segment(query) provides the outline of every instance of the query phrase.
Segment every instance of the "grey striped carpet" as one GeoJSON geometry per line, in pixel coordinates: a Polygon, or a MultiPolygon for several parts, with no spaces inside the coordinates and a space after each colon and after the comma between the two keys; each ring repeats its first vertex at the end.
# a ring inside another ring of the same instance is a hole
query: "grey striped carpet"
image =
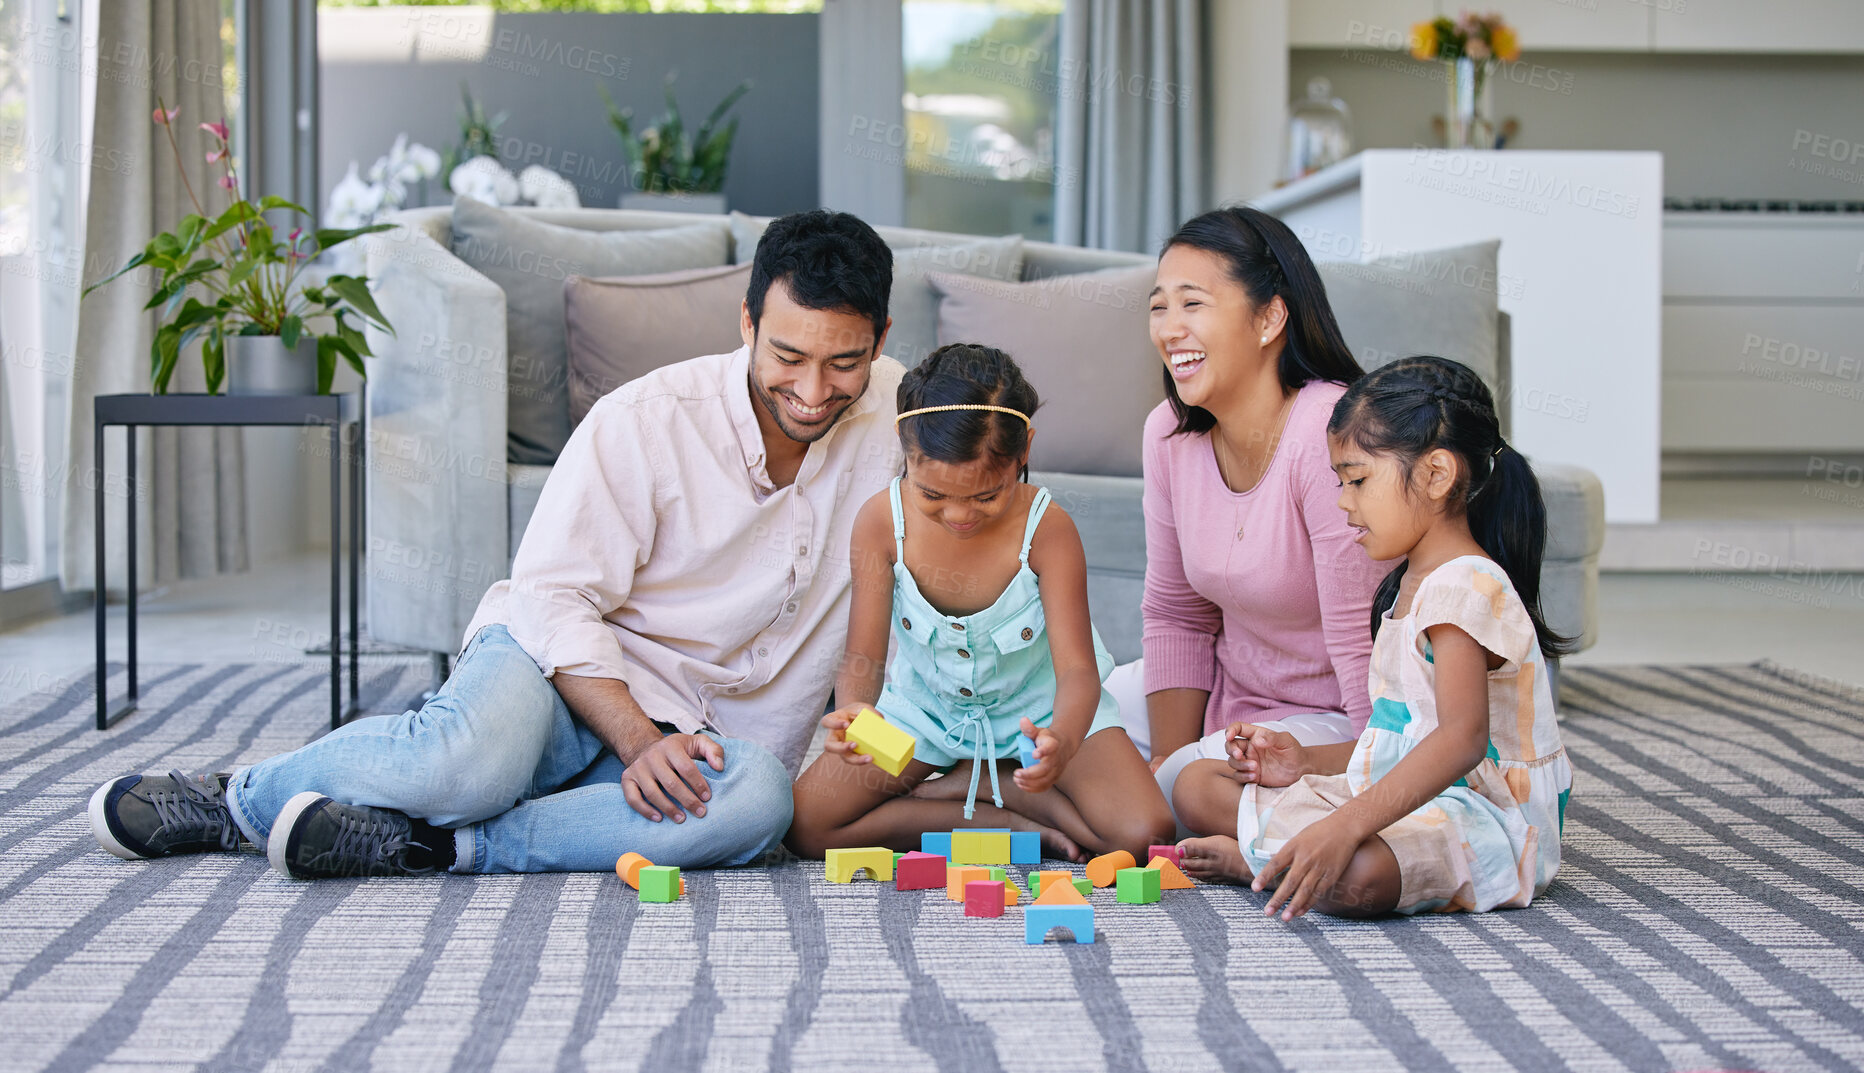
{"type": "MultiPolygon", "coordinates": [[[[640,907],[611,874],[300,883],[279,879],[256,855],[124,863],[94,847],[83,810],[94,785],[123,771],[222,770],[305,742],[326,718],[323,665],[147,666],[143,710],[105,734],[92,731],[88,681],[0,712],[0,1069],[414,1070],[1042,1070],[1855,1069],[1864,1064],[1864,794],[1864,694],[1763,666],[1572,669],[1562,720],[1577,772],[1559,880],[1530,910],[1358,924],[1311,917],[1290,927],[1260,916],[1261,897],[1225,887],[1170,893],[1160,907],[1098,907],[1099,944],[1025,948],[1019,915],[968,921],[954,902],[872,883],[829,887],[817,862],[698,874],[683,902],[640,907]]],[[[418,690],[425,666],[372,662],[370,695],[404,697],[418,690]]]]}

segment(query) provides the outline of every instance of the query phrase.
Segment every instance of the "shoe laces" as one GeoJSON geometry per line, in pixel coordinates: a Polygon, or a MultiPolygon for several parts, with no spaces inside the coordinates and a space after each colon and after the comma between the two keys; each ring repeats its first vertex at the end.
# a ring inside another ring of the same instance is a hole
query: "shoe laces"
{"type": "Polygon", "coordinates": [[[211,833],[224,851],[237,850],[244,837],[233,823],[217,778],[192,778],[172,769],[168,774],[177,789],[150,790],[143,795],[156,813],[160,828],[211,833]]]}
{"type": "Polygon", "coordinates": [[[425,873],[434,870],[412,868],[405,862],[405,851],[417,844],[408,840],[409,829],[405,820],[376,809],[346,809],[334,813],[326,808],[325,817],[338,827],[329,849],[315,856],[309,863],[314,870],[339,875],[359,875],[425,873]]]}

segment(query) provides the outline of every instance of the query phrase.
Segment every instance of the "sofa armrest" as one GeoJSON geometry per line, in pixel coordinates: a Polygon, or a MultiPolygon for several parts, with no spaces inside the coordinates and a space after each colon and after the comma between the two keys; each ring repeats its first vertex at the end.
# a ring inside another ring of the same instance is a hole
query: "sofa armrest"
{"type": "Polygon", "coordinates": [[[1597,639],[1598,564],[1605,533],[1603,486],[1595,474],[1579,466],[1536,463],[1533,467],[1540,484],[1547,515],[1547,540],[1543,559],[1541,598],[1543,617],[1552,631],[1576,640],[1575,652],[1590,647],[1597,639]]]}
{"type": "Polygon", "coordinates": [[[1057,506],[1068,511],[1081,536],[1087,564],[1091,619],[1118,664],[1141,658],[1142,623],[1140,606],[1143,595],[1146,561],[1142,478],[1032,471],[1029,482],[1048,488],[1057,506]]]}
{"type": "Polygon", "coordinates": [[[454,256],[437,238],[432,212],[395,219],[402,226],[364,239],[368,268],[377,302],[396,334],[372,333],[367,397],[368,445],[367,509],[368,531],[367,602],[371,635],[379,641],[447,653],[455,652],[484,591],[505,574],[508,560],[506,467],[507,415],[505,297],[501,288],[454,256]]]}

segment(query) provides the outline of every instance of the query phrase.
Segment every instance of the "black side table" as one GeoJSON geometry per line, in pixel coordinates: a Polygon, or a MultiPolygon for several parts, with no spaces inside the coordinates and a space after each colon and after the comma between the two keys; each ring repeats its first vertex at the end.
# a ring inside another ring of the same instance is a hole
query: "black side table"
{"type": "Polygon", "coordinates": [[[361,483],[364,447],[361,425],[363,410],[361,393],[337,395],[239,396],[180,394],[126,394],[97,396],[94,406],[95,455],[97,474],[94,503],[97,729],[102,730],[136,709],[138,695],[137,672],[136,513],[135,495],[136,431],[137,426],[328,426],[330,433],[331,560],[330,617],[331,727],[339,727],[358,710],[358,615],[361,483]],[[104,432],[109,425],[127,426],[128,496],[127,654],[128,696],[112,704],[107,701],[106,680],[104,432]],[[350,633],[348,706],[342,704],[340,651],[342,472],[345,457],[349,464],[348,621],[350,633]]]}

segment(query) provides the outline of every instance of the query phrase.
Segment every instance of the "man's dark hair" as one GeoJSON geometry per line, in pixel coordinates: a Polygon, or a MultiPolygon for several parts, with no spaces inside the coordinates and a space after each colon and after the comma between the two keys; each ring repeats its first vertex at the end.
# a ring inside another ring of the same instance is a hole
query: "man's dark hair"
{"type": "Polygon", "coordinates": [[[745,301],[754,330],[760,326],[766,295],[773,284],[781,280],[789,297],[803,307],[816,310],[853,312],[872,321],[877,342],[886,330],[892,277],[892,252],[871,226],[852,214],[819,209],[782,216],[772,221],[757,244],[745,301]]]}

